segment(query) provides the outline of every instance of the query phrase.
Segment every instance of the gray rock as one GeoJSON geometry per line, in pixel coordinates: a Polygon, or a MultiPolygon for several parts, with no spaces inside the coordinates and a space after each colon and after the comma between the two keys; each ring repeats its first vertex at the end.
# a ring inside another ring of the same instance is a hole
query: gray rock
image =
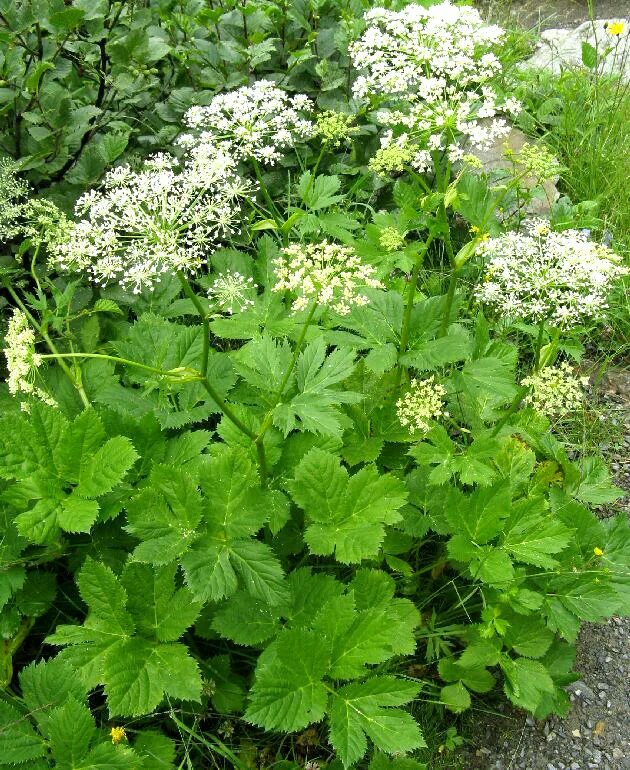
{"type": "Polygon", "coordinates": [[[622,20],[626,28],[621,35],[613,36],[606,29],[609,20],[585,21],[575,29],[550,29],[543,31],[536,51],[532,57],[525,62],[524,66],[541,69],[546,69],[556,74],[568,67],[583,67],[582,54],[582,44],[587,43],[599,52],[600,60],[597,72],[604,74],[617,74],[630,81],[630,41],[628,20],[622,20]]]}

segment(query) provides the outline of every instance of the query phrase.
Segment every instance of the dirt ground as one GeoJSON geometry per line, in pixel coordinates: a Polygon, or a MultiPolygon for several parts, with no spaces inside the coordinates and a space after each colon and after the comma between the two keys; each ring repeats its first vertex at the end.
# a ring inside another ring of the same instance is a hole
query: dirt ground
{"type": "MultiPolygon", "coordinates": [[[[589,18],[588,0],[549,0],[545,2],[538,0],[479,0],[475,4],[484,10],[490,19],[505,25],[508,20],[527,28],[538,28],[542,29],[574,27],[589,18]]],[[[630,18],[630,0],[593,0],[594,17],[601,19],[630,18]]]]}

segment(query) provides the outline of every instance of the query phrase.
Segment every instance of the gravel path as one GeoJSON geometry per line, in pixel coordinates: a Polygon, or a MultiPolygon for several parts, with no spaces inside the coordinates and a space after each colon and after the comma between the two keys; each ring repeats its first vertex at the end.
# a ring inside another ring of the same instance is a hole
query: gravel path
{"type": "MultiPolygon", "coordinates": [[[[584,770],[597,768],[601,770],[630,770],[630,618],[613,617],[607,624],[584,624],[580,634],[575,670],[582,677],[568,688],[573,707],[565,719],[551,717],[541,723],[505,704],[499,708],[505,716],[483,717],[463,757],[465,770],[584,770]]],[[[626,427],[622,447],[601,447],[611,453],[610,460],[616,483],[629,493],[613,510],[602,510],[600,515],[605,516],[622,509],[630,513],[630,373],[619,372],[607,375],[602,384],[602,405],[613,424],[626,427]]]]}

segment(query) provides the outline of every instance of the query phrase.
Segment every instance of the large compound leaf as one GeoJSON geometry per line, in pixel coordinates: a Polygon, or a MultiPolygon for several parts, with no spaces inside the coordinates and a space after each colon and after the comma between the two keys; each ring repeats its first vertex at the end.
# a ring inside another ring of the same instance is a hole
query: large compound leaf
{"type": "Polygon", "coordinates": [[[336,456],[319,449],[313,449],[305,456],[296,469],[291,491],[293,498],[306,511],[308,522],[304,536],[312,554],[329,555],[334,553],[336,559],[343,563],[356,563],[376,555],[382,543],[385,533],[385,525],[395,523],[401,519],[399,509],[405,504],[407,494],[404,484],[391,474],[380,475],[374,466],[366,467],[350,478],[336,456]]]}

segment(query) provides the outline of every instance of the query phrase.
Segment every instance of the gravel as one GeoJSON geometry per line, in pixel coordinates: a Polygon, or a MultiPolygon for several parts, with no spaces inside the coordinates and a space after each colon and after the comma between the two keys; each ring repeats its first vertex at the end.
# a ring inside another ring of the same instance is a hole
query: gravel
{"type": "MultiPolygon", "coordinates": [[[[567,688],[573,707],[564,720],[554,716],[539,722],[506,704],[499,707],[500,713],[483,718],[477,726],[474,736],[460,758],[467,770],[630,770],[630,618],[613,617],[605,624],[585,624],[580,633],[575,670],[581,678],[567,688]]],[[[630,373],[618,372],[607,374],[600,386],[602,406],[612,424],[625,427],[626,433],[620,444],[606,448],[616,483],[630,493],[630,373]]],[[[603,518],[624,509],[630,514],[630,495],[609,509],[602,509],[599,513],[603,518]]]]}

